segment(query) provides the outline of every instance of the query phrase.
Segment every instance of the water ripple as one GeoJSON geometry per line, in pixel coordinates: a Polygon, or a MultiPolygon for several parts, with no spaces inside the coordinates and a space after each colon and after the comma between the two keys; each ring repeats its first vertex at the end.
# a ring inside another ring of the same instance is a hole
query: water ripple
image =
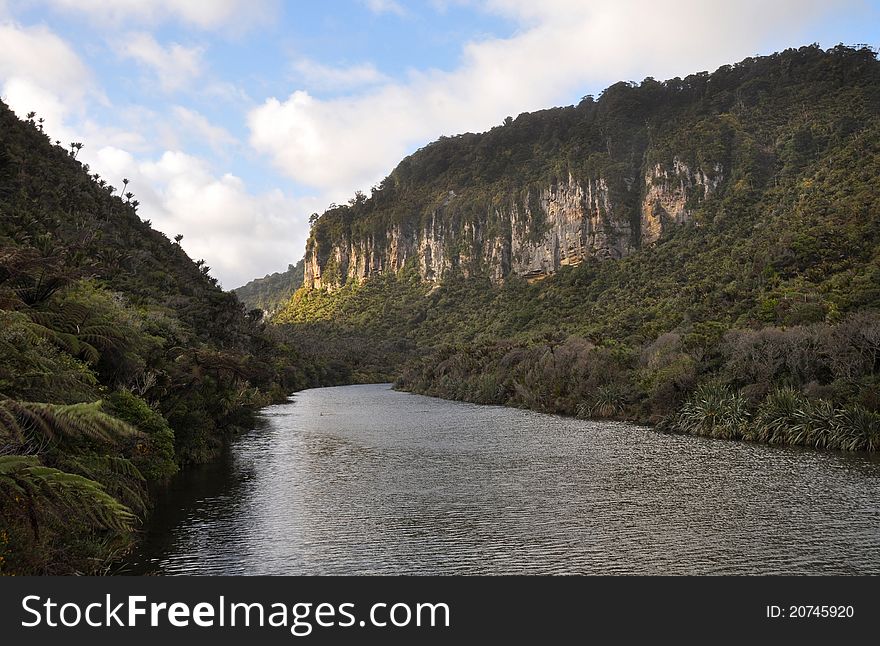
{"type": "Polygon", "coordinates": [[[265,409],[258,427],[235,442],[225,462],[187,472],[157,510],[142,548],[131,560],[132,571],[190,574],[703,574],[880,573],[880,462],[863,457],[662,435],[632,425],[578,420],[504,408],[455,403],[392,391],[385,385],[316,389],[298,393],[286,404],[265,409]]]}

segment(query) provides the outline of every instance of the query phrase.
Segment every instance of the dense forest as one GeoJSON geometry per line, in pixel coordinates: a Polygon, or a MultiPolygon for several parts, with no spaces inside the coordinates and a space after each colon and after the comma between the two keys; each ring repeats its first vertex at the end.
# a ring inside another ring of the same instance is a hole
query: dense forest
{"type": "Polygon", "coordinates": [[[518,116],[486,133],[441,139],[405,159],[369,197],[358,195],[347,205],[333,206],[313,226],[310,245],[327,289],[301,289],[273,319],[304,339],[323,340],[322,351],[353,368],[353,377],[363,380],[397,378],[397,387],[441,397],[532,408],[539,411],[645,421],[671,432],[851,450],[876,450],[880,442],[880,66],[872,49],[839,46],[826,51],[814,46],[753,59],[682,79],[615,84],[596,99],[587,96],[579,105],[518,116]],[[467,229],[470,213],[485,210],[531,182],[552,181],[554,177],[599,172],[613,187],[659,160],[675,157],[692,161],[723,159],[725,175],[709,198],[693,203],[693,218],[618,261],[592,257],[536,282],[510,273],[500,283],[477,265],[454,267],[442,281],[426,281],[415,257],[400,268],[359,280],[341,270],[331,251],[359,236],[381,240],[389,227],[421,224],[442,212],[467,229]],[[437,195],[467,196],[459,211],[437,211],[437,195]]]}
{"type": "Polygon", "coordinates": [[[290,342],[262,320],[262,310],[247,310],[233,293],[222,292],[203,261],[193,262],[181,247],[138,216],[138,203],[126,178],[102,178],[76,159],[82,144],[53,142],[36,114],[22,122],[0,102],[0,573],[99,573],[128,550],[150,508],[152,494],[185,464],[213,459],[228,438],[249,425],[258,407],[284,398],[294,389],[348,380],[316,359],[304,359],[290,342]]]}

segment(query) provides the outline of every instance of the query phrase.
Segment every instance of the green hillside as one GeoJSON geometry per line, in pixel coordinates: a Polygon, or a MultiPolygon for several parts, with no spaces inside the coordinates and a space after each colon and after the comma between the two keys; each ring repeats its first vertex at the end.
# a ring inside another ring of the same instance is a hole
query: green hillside
{"type": "Polygon", "coordinates": [[[302,259],[294,265],[289,265],[287,270],[283,272],[276,272],[253,280],[233,291],[242,303],[249,309],[259,309],[272,315],[289,301],[292,296],[303,284],[304,261],[302,259]]]}
{"type": "MultiPolygon", "coordinates": [[[[185,464],[212,459],[227,439],[250,424],[255,409],[300,388],[333,380],[324,366],[303,359],[254,313],[247,313],[234,294],[223,292],[202,263],[194,263],[183,250],[137,216],[138,203],[75,159],[79,147],[68,150],[52,140],[33,117],[24,123],[0,102],[0,573],[96,573],[129,549],[151,505],[151,493],[185,464]]],[[[124,188],[123,177],[111,180],[124,188]]]]}
{"type": "Polygon", "coordinates": [[[875,448],[880,442],[878,375],[880,352],[880,67],[873,50],[839,46],[827,51],[809,46],[666,82],[620,83],[576,106],[523,115],[484,134],[440,139],[403,161],[372,195],[329,210],[316,223],[308,246],[326,289],[301,289],[274,319],[296,336],[325,339],[324,351],[336,360],[352,362],[362,379],[399,375],[399,387],[439,396],[528,407],[543,411],[663,422],[666,429],[717,436],[846,448],[875,448]],[[443,214],[452,247],[469,241],[453,234],[477,223],[492,203],[507,203],[529,186],[567,175],[604,177],[621,207],[615,217],[632,223],[635,250],[618,261],[591,257],[537,282],[510,273],[499,282],[479,263],[455,266],[441,282],[425,281],[415,257],[397,271],[383,271],[363,281],[348,277],[330,251],[363,239],[384,240],[389,227],[423,226],[429,215],[443,214]],[[712,194],[691,204],[692,217],[651,244],[638,244],[639,194],[626,198],[629,180],[674,157],[695,165],[721,162],[725,174],[712,194]],[[453,191],[462,206],[437,210],[437,197],[453,191]]]}

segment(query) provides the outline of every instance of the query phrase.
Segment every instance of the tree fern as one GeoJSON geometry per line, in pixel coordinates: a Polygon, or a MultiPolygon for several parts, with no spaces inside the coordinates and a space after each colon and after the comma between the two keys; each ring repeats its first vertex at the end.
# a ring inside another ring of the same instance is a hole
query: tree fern
{"type": "Polygon", "coordinates": [[[0,491],[27,508],[34,533],[38,534],[41,518],[49,515],[63,521],[67,514],[75,514],[80,518],[84,518],[96,528],[125,532],[130,530],[137,519],[130,509],[108,494],[102,485],[85,477],[41,465],[37,457],[32,456],[10,455],[0,457],[0,491]]]}
{"type": "Polygon", "coordinates": [[[81,303],[66,301],[55,305],[50,310],[28,311],[28,316],[34,323],[34,331],[71,354],[79,356],[92,363],[97,362],[100,357],[100,351],[119,347],[123,342],[121,334],[109,322],[94,314],[92,309],[81,303]]]}
{"type": "Polygon", "coordinates": [[[110,443],[114,443],[121,438],[140,434],[136,429],[124,422],[101,411],[101,401],[66,405],[18,401],[10,399],[0,399],[0,438],[19,444],[42,440],[56,441],[60,439],[73,439],[85,437],[110,443]]]}
{"type": "Polygon", "coordinates": [[[97,396],[95,375],[84,363],[34,334],[32,322],[21,312],[0,312],[0,397],[22,400],[37,398],[46,398],[59,403],[94,400],[97,396]]]}
{"type": "Polygon", "coordinates": [[[107,492],[138,514],[144,514],[148,506],[148,497],[145,478],[137,467],[128,459],[116,456],[98,455],[65,457],[60,464],[55,465],[65,471],[75,473],[102,484],[107,492]]]}
{"type": "Polygon", "coordinates": [[[34,322],[32,326],[32,331],[37,335],[56,345],[56,346],[74,356],[79,357],[90,363],[96,363],[100,357],[99,351],[89,342],[79,337],[75,334],[56,330],[38,323],[34,322]]]}
{"type": "Polygon", "coordinates": [[[27,306],[33,306],[47,301],[57,292],[70,283],[73,277],[73,269],[65,264],[70,250],[57,244],[47,236],[42,236],[33,241],[34,246],[7,248],[0,251],[0,291],[3,295],[2,301],[12,309],[27,306]]]}

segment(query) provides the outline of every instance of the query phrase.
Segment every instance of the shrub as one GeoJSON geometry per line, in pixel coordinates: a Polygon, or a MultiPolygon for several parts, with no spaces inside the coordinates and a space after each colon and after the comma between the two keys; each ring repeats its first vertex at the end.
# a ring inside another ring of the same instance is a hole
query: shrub
{"type": "Polygon", "coordinates": [[[776,444],[789,444],[793,437],[807,434],[808,428],[804,427],[809,421],[809,401],[791,387],[782,387],[774,390],[764,400],[758,410],[755,421],[745,439],[776,444]]]}
{"type": "Polygon", "coordinates": [[[146,436],[134,445],[132,461],[147,481],[153,483],[165,481],[178,471],[174,450],[174,433],[165,419],[141,398],[126,390],[119,390],[108,397],[107,404],[112,414],[142,431],[146,436]]]}
{"type": "Polygon", "coordinates": [[[738,439],[745,436],[750,422],[750,415],[745,397],[733,391],[727,386],[716,383],[700,385],[683,407],[677,418],[676,426],[682,432],[722,439],[738,439]]]}
{"type": "Polygon", "coordinates": [[[880,446],[880,415],[859,405],[851,405],[842,409],[838,415],[839,425],[839,433],[835,448],[851,451],[861,450],[876,451],[880,446]]]}

